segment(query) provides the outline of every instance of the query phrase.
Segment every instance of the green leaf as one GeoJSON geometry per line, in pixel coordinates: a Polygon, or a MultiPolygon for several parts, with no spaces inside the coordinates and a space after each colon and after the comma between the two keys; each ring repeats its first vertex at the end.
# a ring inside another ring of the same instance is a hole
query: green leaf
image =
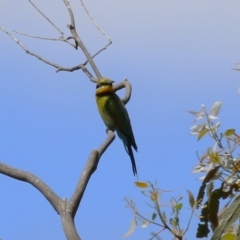
{"type": "Polygon", "coordinates": [[[176,210],[180,211],[182,208],[183,205],[184,204],[180,203],[175,206],[176,210]]]}
{"type": "Polygon", "coordinates": [[[148,183],[144,182],[135,182],[135,185],[140,188],[147,188],[148,187],[148,183]]]}
{"type": "Polygon", "coordinates": [[[187,190],[187,191],[189,198],[189,203],[191,208],[193,208],[195,204],[195,200],[193,194],[192,195],[191,191],[187,190]]]}
{"type": "Polygon", "coordinates": [[[157,215],[158,214],[154,213],[152,215],[152,220],[154,221],[156,219],[157,215]]]}
{"type": "Polygon", "coordinates": [[[213,153],[209,153],[208,156],[210,159],[210,161],[216,164],[221,164],[222,163],[221,158],[222,157],[220,157],[218,152],[211,152],[213,153]]]}
{"type": "Polygon", "coordinates": [[[223,232],[227,232],[232,226],[235,221],[239,218],[240,214],[240,196],[238,196],[232,203],[226,211],[224,215],[223,217],[222,215],[222,220],[221,222],[215,230],[211,240],[217,240],[221,239],[221,234],[222,236],[223,232]]]}
{"type": "Polygon", "coordinates": [[[237,240],[239,240],[240,232],[240,224],[238,224],[237,233],[236,231],[238,238],[237,240]]]}
{"type": "Polygon", "coordinates": [[[177,217],[174,218],[175,220],[176,225],[180,224],[179,223],[179,218],[177,217]]]}
{"type": "Polygon", "coordinates": [[[224,135],[228,137],[229,136],[233,135],[235,133],[235,129],[229,129],[225,131],[224,135]]]}
{"type": "Polygon", "coordinates": [[[165,222],[167,221],[167,217],[165,212],[163,210],[163,214],[162,215],[165,222]]]}
{"type": "Polygon", "coordinates": [[[221,189],[217,189],[212,192],[209,202],[208,211],[208,219],[210,223],[211,221],[212,228],[215,229],[218,225],[218,216],[217,216],[219,209],[219,200],[221,196],[221,193],[222,189],[220,188],[221,189]]]}
{"type": "Polygon", "coordinates": [[[174,219],[172,218],[170,218],[170,223],[174,228],[176,225],[176,223],[174,219]]]}
{"type": "Polygon", "coordinates": [[[203,181],[203,184],[206,184],[208,182],[214,177],[218,170],[221,166],[218,166],[210,170],[206,176],[203,181]]]}
{"type": "Polygon", "coordinates": [[[157,202],[158,200],[158,192],[156,191],[152,192],[150,192],[151,194],[151,199],[153,202],[157,202]]]}
{"type": "Polygon", "coordinates": [[[205,194],[205,189],[206,185],[207,184],[203,183],[199,190],[197,198],[197,209],[199,207],[203,199],[205,194]]]}
{"type": "Polygon", "coordinates": [[[200,132],[204,130],[205,128],[206,130],[206,124],[205,123],[203,124],[196,125],[190,128],[191,130],[191,134],[194,135],[198,135],[199,133],[200,132]]]}
{"type": "Polygon", "coordinates": [[[198,135],[198,141],[200,141],[202,137],[206,135],[207,132],[209,132],[209,130],[205,129],[201,131],[198,135]]]}
{"type": "Polygon", "coordinates": [[[221,240],[236,240],[236,234],[232,233],[225,233],[227,234],[223,234],[221,238],[221,240]]]}

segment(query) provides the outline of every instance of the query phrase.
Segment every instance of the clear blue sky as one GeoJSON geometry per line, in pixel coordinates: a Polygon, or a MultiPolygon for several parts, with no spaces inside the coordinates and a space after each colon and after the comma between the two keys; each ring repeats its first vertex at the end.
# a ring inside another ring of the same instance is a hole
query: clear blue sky
{"type": "MultiPolygon", "coordinates": [[[[237,92],[240,80],[240,72],[231,70],[240,59],[240,1],[194,1],[130,0],[100,1],[89,0],[86,5],[98,24],[112,38],[113,44],[95,59],[101,74],[118,82],[127,77],[132,84],[133,90],[131,101],[127,105],[139,151],[135,153],[140,181],[157,181],[159,189],[176,190],[162,197],[165,204],[171,196],[186,195],[186,188],[196,193],[200,185],[199,176],[191,174],[192,168],[197,164],[196,151],[201,154],[211,142],[207,140],[197,143],[196,138],[189,135],[189,128],[193,123],[193,118],[186,110],[198,110],[203,102],[209,109],[215,101],[223,100],[223,104],[220,116],[223,131],[227,128],[238,126],[240,117],[239,106],[240,96],[237,92]]],[[[61,196],[69,199],[73,191],[91,150],[100,146],[106,136],[105,127],[100,118],[95,103],[95,85],[89,81],[81,71],[70,73],[65,72],[55,73],[55,69],[26,54],[21,48],[4,33],[0,32],[1,45],[0,52],[0,161],[10,165],[33,173],[41,178],[61,196]]],[[[87,188],[76,217],[76,225],[82,239],[120,240],[129,227],[132,216],[131,210],[125,208],[124,197],[134,198],[141,213],[151,217],[152,210],[146,206],[146,200],[135,186],[129,158],[124,149],[121,141],[117,138],[103,156],[98,167],[87,188]]],[[[4,240],[61,240],[65,238],[59,217],[42,195],[38,191],[28,184],[0,175],[1,194],[0,203],[0,238],[4,240]]],[[[58,37],[58,33],[25,1],[2,0],[0,4],[0,25],[11,31],[17,30],[34,35],[49,37],[58,37]]],[[[67,45],[19,37],[28,48],[59,64],[70,67],[86,60],[82,54],[67,45]]],[[[107,43],[92,25],[81,8],[79,1],[72,0],[79,34],[92,54],[107,43]]],[[[63,2],[42,0],[39,7],[68,35],[69,16],[63,2]]],[[[150,231],[159,230],[153,226],[142,230],[139,226],[129,240],[149,239],[150,231]]],[[[194,239],[197,225],[196,219],[192,224],[187,239],[194,239]]],[[[185,222],[190,211],[186,208],[183,219],[185,222]]],[[[170,235],[163,234],[163,239],[171,239],[170,235]]]]}

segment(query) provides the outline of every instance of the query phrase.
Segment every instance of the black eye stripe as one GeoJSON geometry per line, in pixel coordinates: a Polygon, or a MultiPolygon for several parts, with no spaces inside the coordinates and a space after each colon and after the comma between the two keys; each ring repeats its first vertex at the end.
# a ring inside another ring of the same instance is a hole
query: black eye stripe
{"type": "Polygon", "coordinates": [[[113,84],[105,83],[100,83],[96,85],[96,89],[97,89],[103,86],[111,85],[113,84]]]}
{"type": "Polygon", "coordinates": [[[100,83],[96,85],[96,88],[99,88],[105,84],[102,83],[100,83]]]}

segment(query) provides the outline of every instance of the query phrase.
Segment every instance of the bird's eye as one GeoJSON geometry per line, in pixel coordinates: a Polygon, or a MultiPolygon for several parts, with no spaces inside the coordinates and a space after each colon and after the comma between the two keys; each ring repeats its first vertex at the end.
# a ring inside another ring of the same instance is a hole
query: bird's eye
{"type": "Polygon", "coordinates": [[[96,89],[97,89],[103,86],[104,86],[108,85],[104,83],[100,83],[96,85],[96,89]]]}
{"type": "Polygon", "coordinates": [[[96,89],[97,89],[104,85],[105,84],[100,83],[96,85],[96,89]]]}

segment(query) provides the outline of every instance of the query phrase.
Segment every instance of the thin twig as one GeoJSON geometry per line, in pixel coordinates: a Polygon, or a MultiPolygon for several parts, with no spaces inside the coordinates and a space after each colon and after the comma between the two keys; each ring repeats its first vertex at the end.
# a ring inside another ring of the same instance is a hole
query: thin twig
{"type": "Polygon", "coordinates": [[[106,33],[98,26],[93,17],[92,17],[87,9],[84,4],[82,0],[80,0],[81,3],[85,11],[91,20],[92,22],[95,26],[101,33],[109,42],[111,45],[112,41],[106,33]]]}
{"type": "Polygon", "coordinates": [[[66,71],[73,72],[73,71],[81,69],[87,76],[92,82],[96,83],[97,81],[92,75],[89,71],[83,64],[79,64],[79,65],[69,68],[62,67],[57,70],[56,72],[62,71],[66,71]]]}
{"type": "MultiPolygon", "coordinates": [[[[157,234],[158,236],[161,232],[165,230],[165,228],[164,228],[160,230],[156,233],[151,233],[153,236],[148,240],[151,240],[156,237],[157,237],[157,234]]],[[[160,237],[159,239],[161,239],[160,237]]]]}
{"type": "Polygon", "coordinates": [[[50,23],[63,37],[64,33],[49,19],[44,13],[43,15],[43,13],[31,0],[29,0],[29,1],[36,10],[50,23]]]}
{"type": "Polygon", "coordinates": [[[148,219],[143,216],[137,211],[134,213],[144,220],[150,223],[164,228],[164,226],[153,221],[148,219]]]}
{"type": "Polygon", "coordinates": [[[63,67],[59,65],[49,61],[45,59],[39,55],[35,53],[34,53],[26,48],[20,40],[15,37],[1,26],[0,25],[0,29],[4,32],[16,42],[26,53],[35,57],[47,64],[54,67],[54,68],[59,69],[55,72],[63,71],[67,71],[72,72],[76,70],[82,69],[85,74],[89,77],[92,82],[96,82],[96,81],[92,76],[91,74],[83,64],[80,64],[76,66],[68,68],[67,67],[63,67]]]}
{"type": "MultiPolygon", "coordinates": [[[[108,41],[108,44],[106,45],[96,53],[95,54],[91,56],[93,58],[103,51],[104,50],[106,50],[108,46],[112,44],[112,40],[110,38],[98,25],[94,19],[90,14],[85,5],[83,2],[83,0],[80,0],[81,3],[85,11],[90,19],[94,25],[100,32],[108,41]]],[[[86,64],[88,61],[87,59],[86,64]]]]}
{"type": "Polygon", "coordinates": [[[70,72],[80,69],[85,73],[90,80],[91,81],[94,83],[98,82],[97,81],[92,75],[89,71],[83,64],[80,64],[74,67],[68,68],[62,68],[56,71],[56,72],[63,71],[70,71],[70,72]]]}
{"type": "Polygon", "coordinates": [[[155,208],[160,219],[164,225],[164,228],[168,229],[175,237],[175,234],[173,230],[172,231],[171,227],[169,227],[164,218],[160,209],[160,207],[157,201],[155,202],[155,206],[156,204],[155,208]]]}
{"type": "Polygon", "coordinates": [[[188,222],[187,226],[184,232],[183,231],[184,236],[185,234],[188,230],[190,226],[191,221],[194,213],[195,207],[192,209],[191,210],[191,215],[188,222]]]}
{"type": "Polygon", "coordinates": [[[66,39],[62,36],[58,38],[52,38],[44,37],[36,36],[20,32],[21,31],[13,30],[13,32],[17,33],[17,34],[29,37],[38,39],[42,40],[57,41],[61,41],[69,44],[73,47],[75,48],[75,45],[69,42],[68,39],[66,39]]]}
{"type": "Polygon", "coordinates": [[[128,205],[132,210],[134,214],[135,214],[139,217],[148,222],[161,227],[165,227],[164,226],[153,221],[148,219],[140,214],[135,207],[132,201],[132,204],[128,199],[128,198],[123,199],[126,201],[128,205]]]}
{"type": "MultiPolygon", "coordinates": [[[[93,55],[90,57],[93,58],[95,57],[103,51],[107,49],[107,47],[112,43],[109,43],[101,49],[93,55]]],[[[85,66],[88,62],[88,61],[87,59],[84,63],[85,66]]]]}
{"type": "Polygon", "coordinates": [[[81,48],[87,59],[98,79],[102,78],[102,77],[99,71],[87,49],[80,38],[76,30],[75,21],[73,13],[69,3],[67,0],[63,0],[68,10],[71,22],[72,23],[68,26],[73,37],[77,43],[80,48],[81,48]]]}

